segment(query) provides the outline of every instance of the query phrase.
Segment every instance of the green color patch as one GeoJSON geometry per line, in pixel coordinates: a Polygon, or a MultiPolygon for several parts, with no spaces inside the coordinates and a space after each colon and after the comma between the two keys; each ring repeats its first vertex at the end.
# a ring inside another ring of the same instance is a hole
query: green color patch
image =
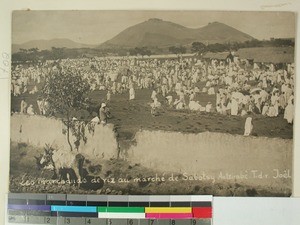
{"type": "Polygon", "coordinates": [[[97,207],[97,212],[103,212],[120,213],[143,213],[145,212],[145,208],[143,207],[97,207]]]}

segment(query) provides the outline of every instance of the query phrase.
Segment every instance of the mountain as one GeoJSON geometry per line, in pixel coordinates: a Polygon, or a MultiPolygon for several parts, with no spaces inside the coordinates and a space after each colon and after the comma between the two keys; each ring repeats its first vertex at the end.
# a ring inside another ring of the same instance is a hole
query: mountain
{"type": "Polygon", "coordinates": [[[176,45],[186,45],[196,41],[207,43],[241,42],[254,39],[253,37],[225,24],[217,22],[210,23],[206,26],[194,29],[185,27],[172,22],[164,21],[160,19],[154,18],[128,28],[123,31],[116,36],[100,45],[99,48],[120,47],[141,47],[145,46],[150,47],[164,47],[176,45]]]}
{"type": "Polygon", "coordinates": [[[78,43],[68,39],[52,39],[50,40],[35,40],[31,41],[21,44],[13,44],[12,47],[12,51],[13,53],[19,51],[19,49],[24,49],[37,48],[40,50],[48,50],[52,48],[52,47],[61,48],[65,47],[66,48],[93,48],[96,46],[83,44],[82,43],[78,43]]]}
{"type": "Polygon", "coordinates": [[[62,38],[47,40],[35,40],[20,44],[12,44],[12,52],[14,53],[21,49],[37,48],[41,50],[51,49],[52,47],[61,48],[98,48],[102,49],[107,48],[122,48],[145,47],[156,47],[160,48],[173,46],[176,45],[189,45],[194,42],[197,41],[207,44],[208,43],[242,42],[254,39],[253,37],[234,28],[222,23],[214,22],[200,28],[190,28],[171,22],[155,18],[153,18],[146,21],[130,27],[121,32],[111,39],[98,46],[78,43],[68,39],[62,39],[62,38]]]}
{"type": "Polygon", "coordinates": [[[212,22],[214,23],[209,23],[208,25],[198,29],[199,33],[199,38],[204,41],[208,41],[214,43],[236,42],[243,42],[254,39],[253,37],[234,28],[225,24],[218,22],[212,22]]]}

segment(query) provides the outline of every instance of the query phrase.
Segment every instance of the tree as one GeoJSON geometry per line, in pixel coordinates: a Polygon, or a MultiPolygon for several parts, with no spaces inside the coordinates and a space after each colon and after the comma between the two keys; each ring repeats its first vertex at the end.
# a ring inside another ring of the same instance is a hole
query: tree
{"type": "Polygon", "coordinates": [[[71,152],[73,149],[72,145],[70,142],[70,129],[74,127],[74,123],[72,120],[72,112],[81,110],[87,108],[88,104],[88,100],[87,95],[90,91],[90,87],[88,81],[82,77],[79,73],[72,73],[69,71],[63,71],[59,69],[56,71],[51,71],[46,79],[45,84],[42,90],[42,94],[44,99],[49,103],[49,113],[53,115],[58,115],[62,117],[63,121],[67,128],[67,139],[71,152]]]}
{"type": "Polygon", "coordinates": [[[37,54],[39,51],[39,49],[37,48],[32,48],[28,49],[28,52],[33,54],[37,54]]]}
{"type": "Polygon", "coordinates": [[[130,56],[131,55],[142,55],[142,56],[146,55],[150,56],[152,54],[151,50],[150,50],[146,47],[136,47],[133,49],[129,49],[130,56]]]}
{"type": "Polygon", "coordinates": [[[207,50],[211,52],[221,52],[228,51],[229,49],[229,47],[227,45],[218,43],[214,43],[216,44],[210,44],[207,46],[207,50]]]}
{"type": "Polygon", "coordinates": [[[67,58],[66,52],[66,48],[65,47],[61,48],[52,47],[51,50],[52,55],[52,59],[56,60],[59,59],[67,58]]]}
{"type": "Polygon", "coordinates": [[[193,52],[197,52],[201,53],[205,52],[206,49],[206,45],[200,42],[193,42],[192,45],[191,51],[193,52]]]}
{"type": "Polygon", "coordinates": [[[170,52],[174,54],[182,54],[186,53],[186,48],[183,46],[177,46],[179,47],[175,46],[171,46],[170,48],[169,46],[169,52],[170,52]]]}

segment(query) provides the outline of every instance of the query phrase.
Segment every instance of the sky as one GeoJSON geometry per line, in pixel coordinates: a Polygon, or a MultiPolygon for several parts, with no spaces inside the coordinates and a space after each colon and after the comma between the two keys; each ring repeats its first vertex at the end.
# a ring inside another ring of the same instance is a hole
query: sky
{"type": "Polygon", "coordinates": [[[125,29],[129,27],[145,21],[151,18],[158,18],[169,21],[191,28],[198,28],[207,25],[208,23],[217,21],[231,26],[260,40],[274,38],[295,38],[295,14],[290,12],[269,12],[209,11],[113,11],[69,11],[14,11],[12,19],[12,44],[19,44],[34,40],[48,40],[56,38],[66,38],[80,43],[96,45],[104,42],[112,38],[125,29]]]}

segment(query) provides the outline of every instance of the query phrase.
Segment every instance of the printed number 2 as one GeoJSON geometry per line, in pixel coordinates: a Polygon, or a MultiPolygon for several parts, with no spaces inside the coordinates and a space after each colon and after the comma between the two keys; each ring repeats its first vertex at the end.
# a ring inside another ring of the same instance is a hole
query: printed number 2
{"type": "Polygon", "coordinates": [[[46,218],[46,223],[49,224],[50,222],[50,218],[46,218]]]}

